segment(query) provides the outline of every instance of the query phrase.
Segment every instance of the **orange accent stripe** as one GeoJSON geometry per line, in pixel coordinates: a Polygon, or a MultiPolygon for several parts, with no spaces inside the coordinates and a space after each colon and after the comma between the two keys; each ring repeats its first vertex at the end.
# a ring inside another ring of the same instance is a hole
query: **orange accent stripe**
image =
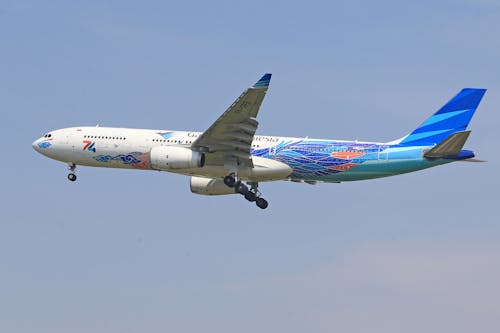
{"type": "Polygon", "coordinates": [[[346,163],[346,164],[335,166],[328,167],[331,168],[329,169],[340,171],[346,171],[351,169],[357,166],[359,164],[350,163],[346,163]]]}
{"type": "Polygon", "coordinates": [[[340,152],[332,153],[331,156],[336,158],[345,159],[347,160],[359,157],[364,155],[367,153],[361,152],[352,152],[347,151],[343,152],[340,152]]]}

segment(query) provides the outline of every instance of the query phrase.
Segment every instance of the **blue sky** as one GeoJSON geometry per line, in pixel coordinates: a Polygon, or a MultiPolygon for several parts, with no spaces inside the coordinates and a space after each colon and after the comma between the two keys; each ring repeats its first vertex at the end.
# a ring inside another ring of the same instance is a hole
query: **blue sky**
{"type": "Polygon", "coordinates": [[[1,172],[0,271],[0,332],[254,332],[258,331],[317,332],[443,332],[496,332],[500,324],[500,259],[498,132],[500,99],[498,75],[500,7],[496,1],[311,1],[307,2],[163,1],[4,1],[0,7],[0,100],[4,146],[10,157],[1,172]],[[261,185],[271,207],[263,212],[237,196],[214,198],[190,194],[187,177],[157,172],[79,168],[77,183],[67,182],[65,164],[44,158],[31,149],[31,142],[48,130],[77,125],[96,125],[204,131],[248,85],[252,85],[264,72],[273,72],[271,86],[259,114],[259,134],[386,141],[401,137],[413,129],[463,87],[489,88],[471,125],[472,133],[466,145],[489,163],[457,163],[397,177],[354,183],[308,185],[280,182],[261,185]]]}

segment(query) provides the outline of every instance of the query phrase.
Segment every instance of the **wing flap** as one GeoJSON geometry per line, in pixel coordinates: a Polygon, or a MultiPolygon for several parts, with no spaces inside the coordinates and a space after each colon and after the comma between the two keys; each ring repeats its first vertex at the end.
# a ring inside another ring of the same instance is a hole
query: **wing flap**
{"type": "Polygon", "coordinates": [[[251,144],[253,140],[253,136],[249,134],[245,133],[237,132],[228,132],[226,135],[226,139],[234,141],[239,141],[245,143],[249,145],[251,144]]]}
{"type": "Polygon", "coordinates": [[[246,132],[250,134],[255,133],[256,130],[258,126],[258,122],[255,118],[251,117],[246,119],[245,120],[238,123],[236,123],[230,124],[230,127],[236,130],[242,131],[246,132]]]}

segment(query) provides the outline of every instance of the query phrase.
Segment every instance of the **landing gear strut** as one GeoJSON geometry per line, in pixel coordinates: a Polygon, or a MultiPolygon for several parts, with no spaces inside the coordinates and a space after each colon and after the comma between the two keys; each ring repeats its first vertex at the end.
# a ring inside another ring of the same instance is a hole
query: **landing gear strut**
{"type": "Polygon", "coordinates": [[[247,201],[251,202],[255,202],[258,207],[262,209],[266,209],[268,207],[268,203],[265,199],[261,197],[261,193],[258,189],[258,182],[249,182],[246,186],[241,180],[236,180],[235,176],[232,174],[224,177],[224,181],[225,185],[229,187],[234,188],[236,193],[239,193],[244,196],[247,201]]]}
{"type": "Polygon", "coordinates": [[[76,168],[76,164],[72,163],[71,162],[68,166],[68,168],[70,171],[70,172],[67,177],[68,179],[69,180],[73,182],[76,181],[77,177],[75,173],[74,172],[76,168]]]}
{"type": "Polygon", "coordinates": [[[258,207],[262,209],[266,209],[268,206],[268,201],[261,197],[261,193],[258,189],[258,184],[257,182],[253,182],[248,184],[251,186],[250,189],[247,194],[250,193],[249,196],[245,195],[245,198],[249,201],[253,202],[254,200],[258,207]]]}

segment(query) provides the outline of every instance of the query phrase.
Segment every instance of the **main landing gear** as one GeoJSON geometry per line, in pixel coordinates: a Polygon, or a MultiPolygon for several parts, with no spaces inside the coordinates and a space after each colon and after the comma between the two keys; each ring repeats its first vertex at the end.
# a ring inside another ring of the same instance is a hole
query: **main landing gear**
{"type": "Polygon", "coordinates": [[[232,175],[227,175],[229,176],[224,177],[224,181],[225,185],[229,187],[234,188],[236,193],[239,193],[244,196],[247,201],[251,202],[255,202],[258,207],[265,210],[268,206],[268,201],[261,197],[261,193],[258,190],[258,182],[249,182],[247,185],[242,182],[238,180],[232,175]]]}
{"type": "Polygon", "coordinates": [[[73,181],[72,182],[76,181],[77,177],[75,173],[74,172],[76,168],[76,164],[72,163],[71,162],[68,166],[68,168],[70,171],[70,172],[67,177],[69,181],[73,181]]]}

